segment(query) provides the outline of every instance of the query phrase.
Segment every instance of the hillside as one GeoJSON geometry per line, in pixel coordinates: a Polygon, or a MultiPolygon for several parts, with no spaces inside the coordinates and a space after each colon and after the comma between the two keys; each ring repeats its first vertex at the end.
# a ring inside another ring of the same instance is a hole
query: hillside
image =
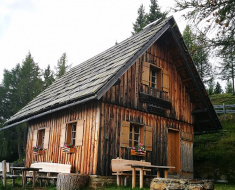
{"type": "MultiPolygon", "coordinates": [[[[208,134],[198,135],[195,136],[194,153],[194,162],[195,178],[201,178],[223,180],[227,180],[231,183],[235,183],[235,123],[235,114],[220,114],[219,117],[221,121],[223,128],[220,132],[208,134]]],[[[213,105],[219,105],[224,103],[225,105],[230,104],[235,104],[235,97],[231,94],[220,94],[218,95],[212,95],[211,100],[213,105]]]]}

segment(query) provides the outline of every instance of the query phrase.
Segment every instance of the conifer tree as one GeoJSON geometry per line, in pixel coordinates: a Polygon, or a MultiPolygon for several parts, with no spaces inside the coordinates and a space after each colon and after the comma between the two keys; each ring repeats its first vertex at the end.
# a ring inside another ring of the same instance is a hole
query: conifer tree
{"type": "Polygon", "coordinates": [[[58,59],[56,70],[56,77],[59,78],[65,74],[70,68],[72,66],[68,65],[67,61],[68,62],[66,53],[63,53],[59,60],[58,59]]]}
{"type": "Polygon", "coordinates": [[[134,24],[133,23],[133,28],[134,32],[133,30],[132,34],[135,34],[141,31],[147,24],[147,19],[144,6],[143,5],[142,3],[140,7],[138,10],[138,15],[136,20],[134,24]]]}
{"type": "MultiPolygon", "coordinates": [[[[1,98],[0,105],[1,127],[3,123],[23,107],[43,90],[43,82],[41,78],[41,74],[39,66],[35,63],[30,53],[29,53],[23,61],[22,65],[18,64],[10,71],[4,69],[4,76],[2,85],[0,89],[2,91],[0,92],[1,98]]],[[[3,136],[4,140],[0,142],[0,160],[5,159],[12,161],[18,158],[22,158],[26,144],[27,136],[27,127],[25,123],[20,125],[6,130],[1,133],[0,137],[3,136]]]]}
{"type": "Polygon", "coordinates": [[[51,85],[54,81],[55,79],[54,78],[54,74],[52,70],[50,69],[50,65],[48,65],[46,69],[45,69],[43,74],[44,78],[44,89],[51,85]]]}
{"type": "Polygon", "coordinates": [[[228,93],[233,93],[233,87],[231,82],[229,81],[227,81],[227,86],[225,88],[225,92],[228,93]]]}
{"type": "Polygon", "coordinates": [[[147,15],[147,22],[150,23],[151,23],[159,19],[163,19],[166,18],[167,12],[161,12],[160,8],[157,2],[157,0],[150,0],[151,2],[150,6],[150,10],[148,14],[147,15]]]}
{"type": "Polygon", "coordinates": [[[209,85],[208,84],[211,79],[213,75],[213,72],[211,63],[209,61],[209,54],[210,48],[209,50],[208,45],[206,42],[205,38],[202,33],[198,35],[194,33],[193,33],[189,25],[187,25],[183,33],[183,38],[190,54],[196,67],[199,74],[205,85],[209,85]]]}
{"type": "Polygon", "coordinates": [[[223,93],[222,87],[221,86],[219,82],[217,82],[214,90],[214,94],[219,94],[223,93]]]}
{"type": "Polygon", "coordinates": [[[160,19],[164,19],[166,17],[167,13],[168,12],[162,12],[161,13],[160,8],[157,3],[157,0],[150,0],[151,4],[150,5],[150,12],[146,14],[145,11],[143,4],[142,4],[138,10],[138,15],[136,20],[134,24],[133,25],[133,30],[132,34],[135,34],[141,31],[147,25],[156,20],[160,19]]]}
{"type": "Polygon", "coordinates": [[[235,80],[234,82],[235,78],[235,56],[232,54],[228,55],[227,55],[223,58],[223,62],[222,62],[220,67],[218,68],[222,71],[218,74],[220,75],[220,79],[230,81],[228,80],[232,80],[232,88],[234,93],[235,80]]]}

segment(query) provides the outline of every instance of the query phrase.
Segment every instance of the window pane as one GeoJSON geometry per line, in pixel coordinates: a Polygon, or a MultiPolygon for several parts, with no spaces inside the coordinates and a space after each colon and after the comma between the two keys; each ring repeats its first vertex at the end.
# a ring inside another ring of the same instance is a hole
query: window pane
{"type": "Polygon", "coordinates": [[[152,71],[152,76],[151,87],[156,88],[157,84],[157,72],[153,70],[152,71]]]}

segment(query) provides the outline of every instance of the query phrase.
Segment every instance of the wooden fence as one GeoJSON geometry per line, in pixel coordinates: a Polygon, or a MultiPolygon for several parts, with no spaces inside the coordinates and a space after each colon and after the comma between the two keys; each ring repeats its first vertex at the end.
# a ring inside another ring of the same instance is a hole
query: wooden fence
{"type": "Polygon", "coordinates": [[[216,113],[222,114],[231,113],[235,113],[235,104],[229,105],[221,104],[223,105],[214,105],[214,106],[216,113]]]}

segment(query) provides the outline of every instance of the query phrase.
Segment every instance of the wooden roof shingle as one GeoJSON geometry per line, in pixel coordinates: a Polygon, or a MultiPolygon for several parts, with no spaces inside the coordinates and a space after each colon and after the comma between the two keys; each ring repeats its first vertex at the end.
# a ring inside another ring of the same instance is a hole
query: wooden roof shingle
{"type": "Polygon", "coordinates": [[[161,21],[156,21],[143,29],[142,31],[134,35],[101,53],[74,67],[61,78],[57,80],[51,85],[36,97],[18,112],[9,119],[6,123],[12,125],[15,123],[22,121],[27,121],[52,112],[51,110],[58,110],[58,108],[62,109],[68,105],[73,105],[93,99],[100,99],[108,89],[114,85],[117,81],[138,58],[158,39],[168,30],[173,31],[172,28],[176,26],[178,31],[178,28],[173,17],[169,17],[161,21]]]}

